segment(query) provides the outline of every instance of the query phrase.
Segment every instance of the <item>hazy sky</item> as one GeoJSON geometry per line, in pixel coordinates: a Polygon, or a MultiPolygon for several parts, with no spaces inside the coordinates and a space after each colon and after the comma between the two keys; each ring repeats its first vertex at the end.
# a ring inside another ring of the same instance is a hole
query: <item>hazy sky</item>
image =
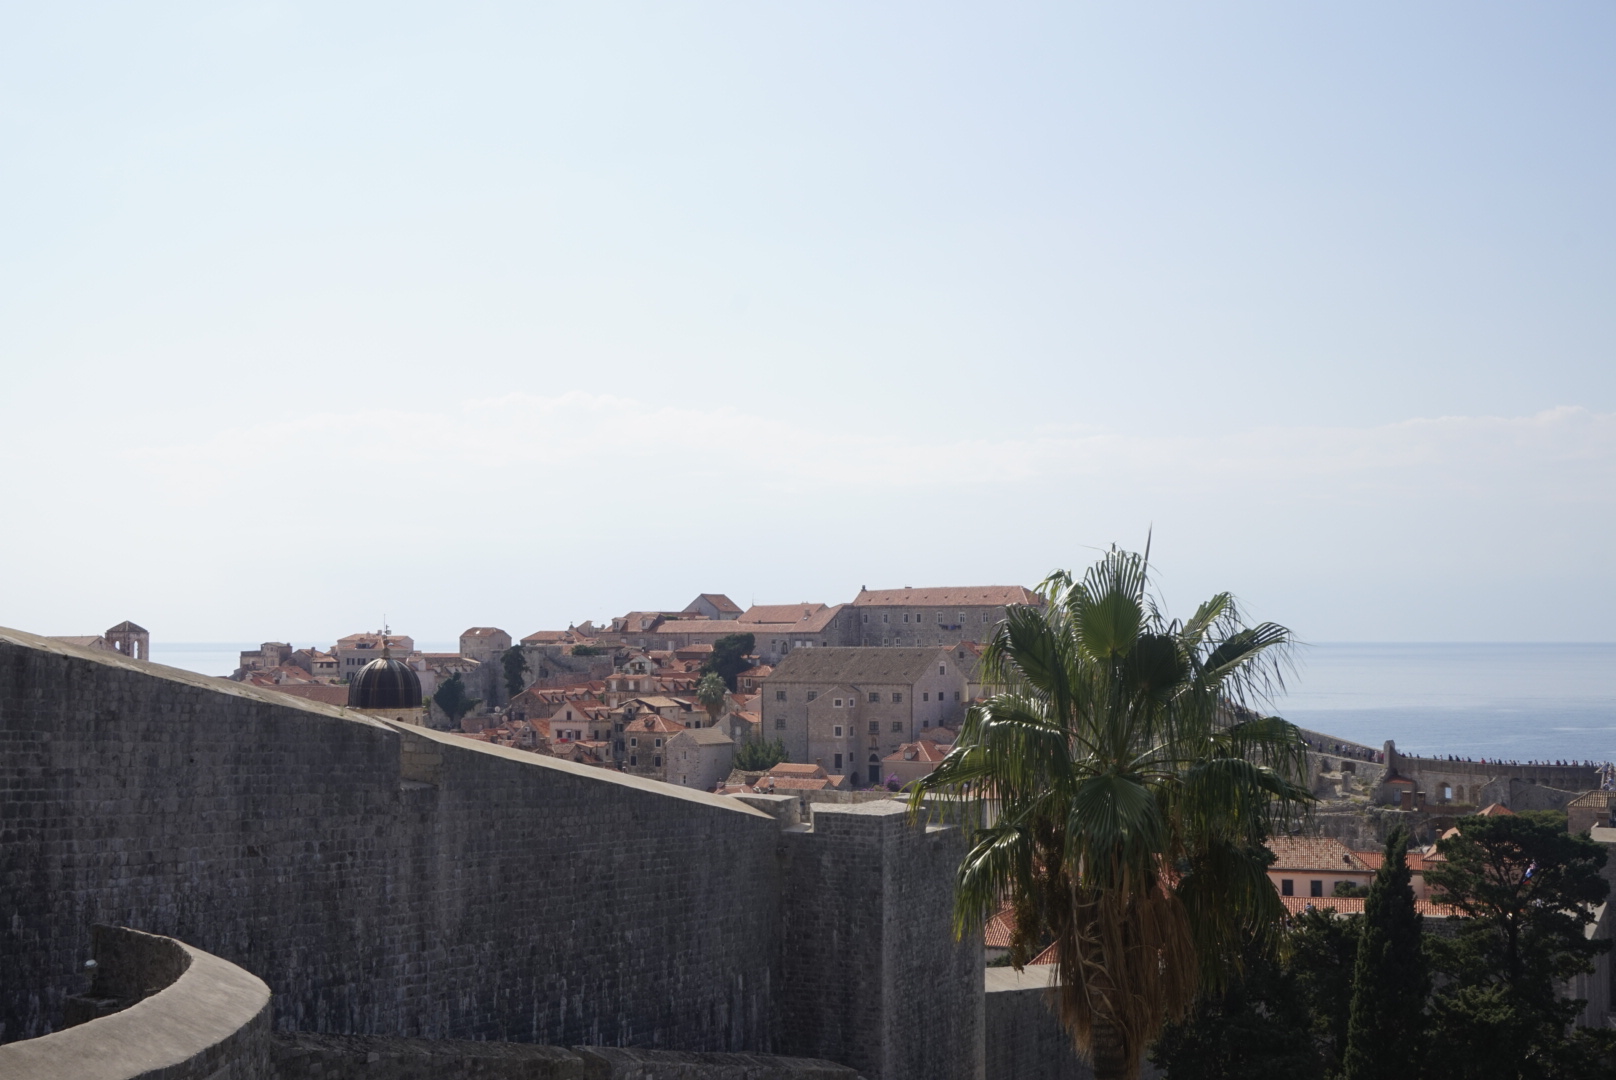
{"type": "Polygon", "coordinates": [[[1160,588],[1175,611],[1222,587],[1311,640],[1613,640],[1616,513],[1616,7],[1608,3],[1244,4],[370,4],[17,4],[0,7],[0,625],[83,634],[131,617],[167,641],[274,639],[321,643],[380,621],[430,641],[487,623],[521,634],[721,591],[746,602],[849,599],[860,586],[1026,583],[1154,531],[1160,588]]]}

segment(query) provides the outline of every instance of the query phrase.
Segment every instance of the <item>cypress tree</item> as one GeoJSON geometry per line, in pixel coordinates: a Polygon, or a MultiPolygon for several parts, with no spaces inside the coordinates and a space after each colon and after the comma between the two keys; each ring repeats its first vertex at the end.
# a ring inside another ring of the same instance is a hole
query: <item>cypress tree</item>
{"type": "Polygon", "coordinates": [[[1382,863],[1367,897],[1354,975],[1344,1067],[1345,1080],[1400,1080],[1420,1074],[1425,1040],[1425,1006],[1431,983],[1422,946],[1422,918],[1417,912],[1406,858],[1408,834],[1401,826],[1389,838],[1382,863]]]}

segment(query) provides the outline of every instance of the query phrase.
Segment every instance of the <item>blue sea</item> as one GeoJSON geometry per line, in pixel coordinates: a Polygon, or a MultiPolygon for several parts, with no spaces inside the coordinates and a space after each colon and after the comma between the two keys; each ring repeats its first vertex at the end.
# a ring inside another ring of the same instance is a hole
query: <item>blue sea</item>
{"type": "Polygon", "coordinates": [[[1299,649],[1295,674],[1287,680],[1287,693],[1271,703],[1273,711],[1305,727],[1377,747],[1390,738],[1406,752],[1524,760],[1562,759],[1616,761],[1616,644],[1386,644],[1327,643],[1299,649]]]}
{"type": "MultiPolygon", "coordinates": [[[[1324,643],[1300,648],[1286,694],[1270,703],[1274,711],[1303,726],[1377,747],[1389,738],[1410,753],[1515,759],[1587,759],[1616,762],[1616,644],[1388,644],[1324,643]]],[[[239,651],[258,647],[256,643],[158,643],[152,644],[155,661],[211,675],[227,675],[237,667],[239,651]]],[[[431,651],[456,651],[455,643],[420,643],[418,647],[431,651]]]]}

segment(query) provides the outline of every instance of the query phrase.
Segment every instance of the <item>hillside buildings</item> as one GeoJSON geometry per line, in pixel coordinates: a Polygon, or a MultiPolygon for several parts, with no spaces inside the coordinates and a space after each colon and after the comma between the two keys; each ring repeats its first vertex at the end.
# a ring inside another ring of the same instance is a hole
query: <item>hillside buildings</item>
{"type": "Polygon", "coordinates": [[[781,738],[792,761],[817,765],[831,775],[857,775],[863,783],[874,785],[883,781],[882,759],[933,729],[956,726],[965,709],[966,676],[950,650],[931,648],[847,648],[799,649],[785,657],[763,684],[761,708],[764,739],[781,738]]]}

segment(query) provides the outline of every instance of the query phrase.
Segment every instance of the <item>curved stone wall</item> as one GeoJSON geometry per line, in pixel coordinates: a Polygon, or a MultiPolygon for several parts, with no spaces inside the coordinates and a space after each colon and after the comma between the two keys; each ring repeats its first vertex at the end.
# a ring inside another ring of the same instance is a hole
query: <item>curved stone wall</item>
{"type": "Polygon", "coordinates": [[[127,929],[95,927],[97,969],[90,995],[79,1000],[105,1013],[57,1033],[0,1046],[0,1077],[55,1080],[269,1080],[270,991],[262,981],[232,964],[172,939],[127,929]]]}

